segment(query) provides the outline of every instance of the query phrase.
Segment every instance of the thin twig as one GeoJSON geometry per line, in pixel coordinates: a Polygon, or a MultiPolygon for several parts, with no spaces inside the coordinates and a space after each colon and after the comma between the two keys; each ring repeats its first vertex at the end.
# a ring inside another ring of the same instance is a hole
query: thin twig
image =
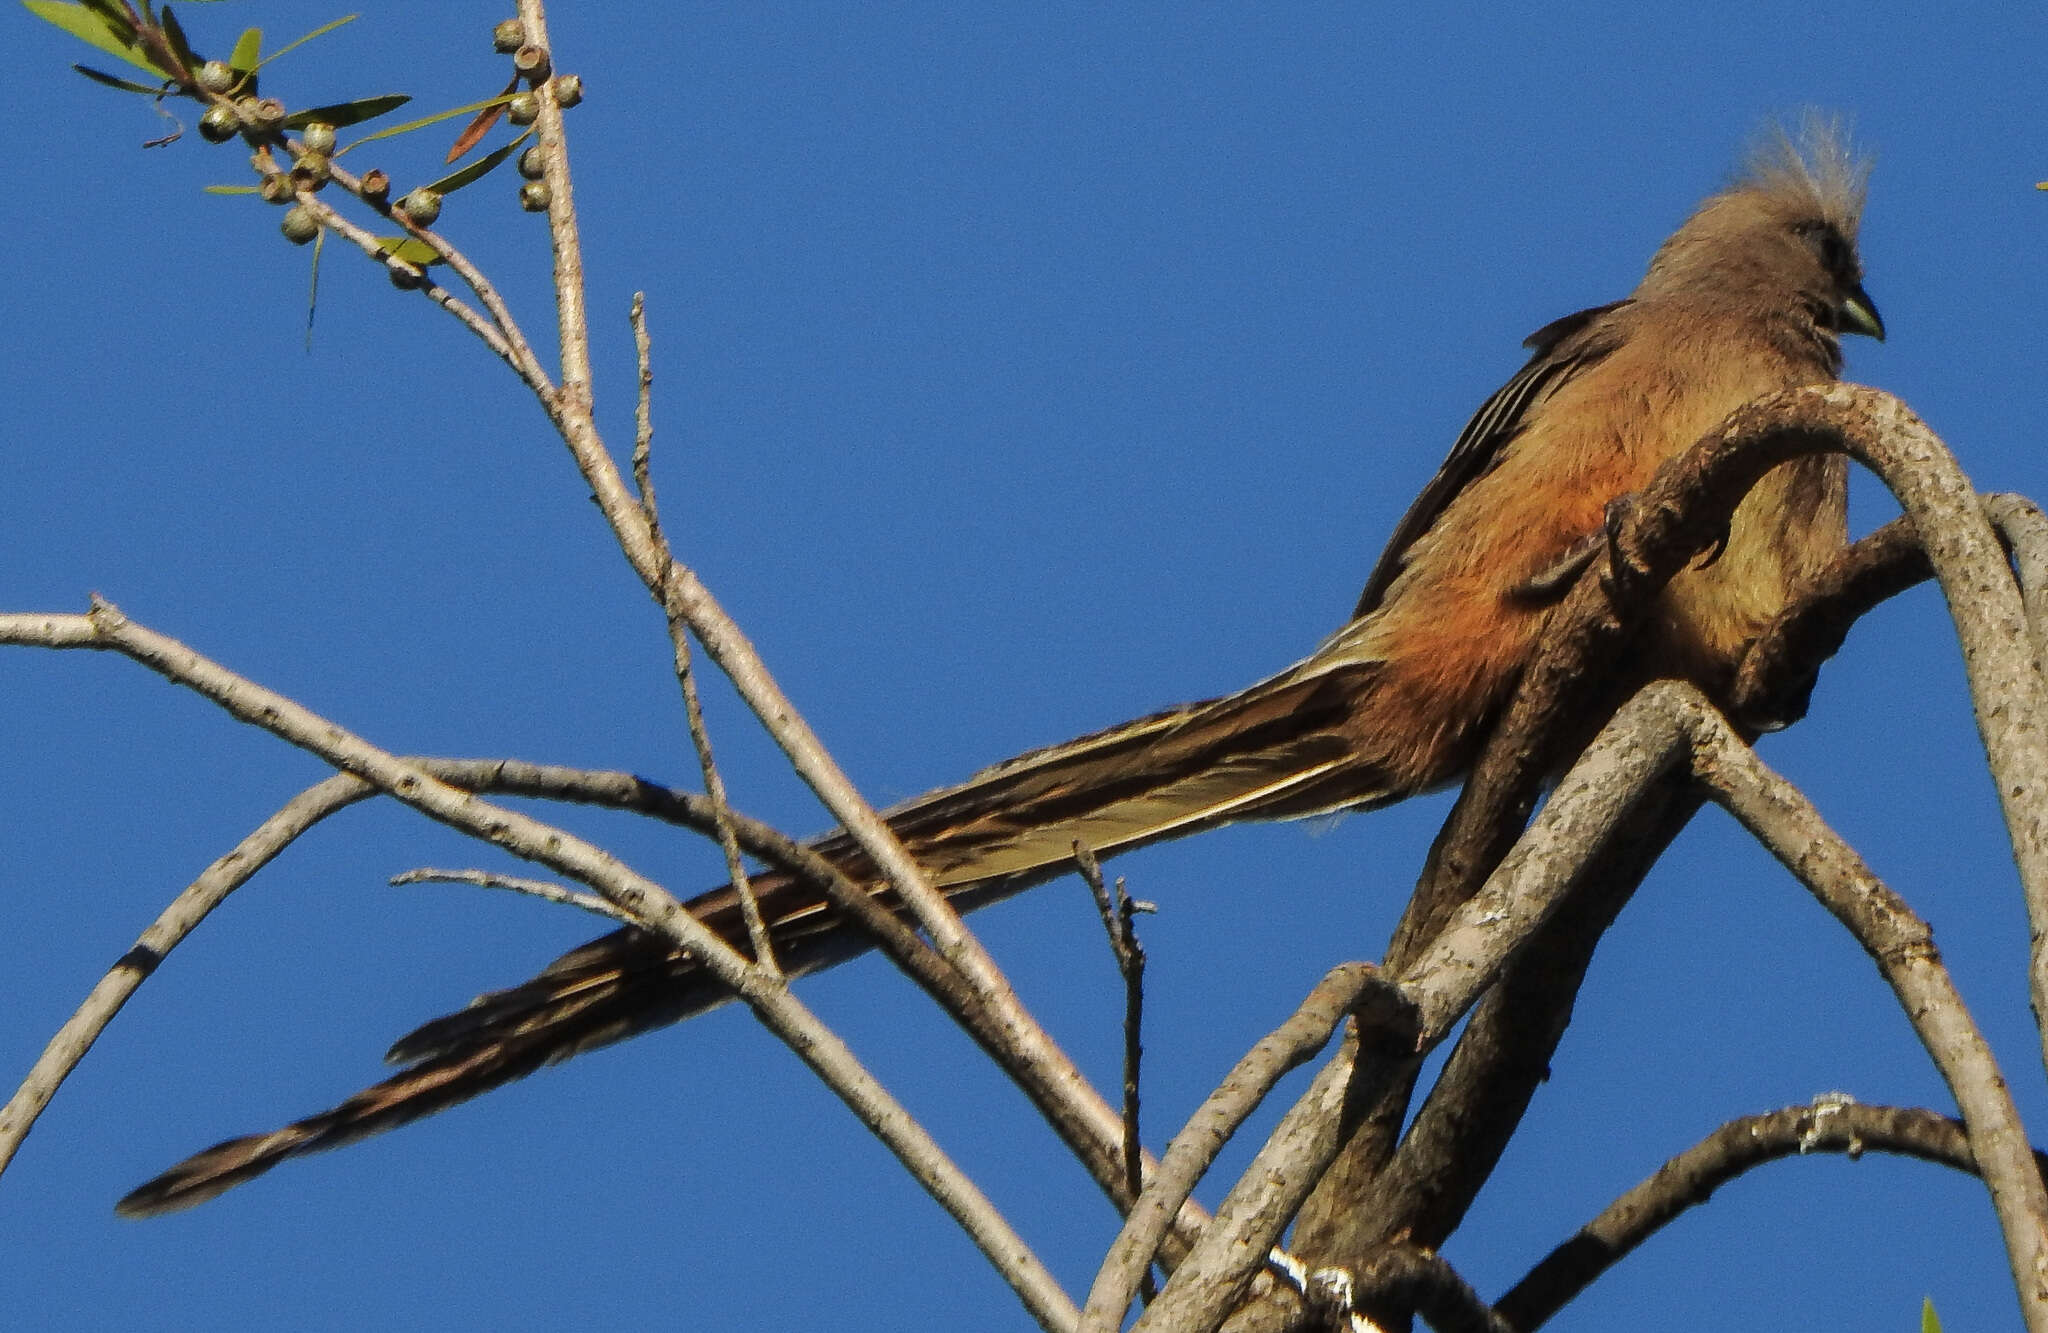
{"type": "MultiPolygon", "coordinates": [[[[1142,1048],[1143,984],[1146,955],[1135,931],[1134,916],[1140,908],[1128,894],[1122,877],[1117,878],[1113,892],[1105,882],[1096,853],[1082,841],[1073,844],[1077,867],[1094,900],[1122,980],[1125,992],[1122,1119],[1125,1186],[1131,1199],[1138,1199],[1143,1189],[1143,1143],[1140,1125],[1140,1099],[1142,1048]]],[[[1154,1293],[1149,1269],[1142,1284],[1147,1302],[1154,1293]]]]}
{"type": "Polygon", "coordinates": [[[645,292],[634,292],[629,310],[629,319],[633,332],[637,364],[636,421],[635,442],[631,457],[631,468],[640,497],[643,513],[650,527],[659,530],[658,508],[654,500],[650,466],[653,432],[651,408],[653,379],[651,364],[651,340],[645,320],[645,292]]]}
{"type": "MultiPolygon", "coordinates": [[[[714,756],[693,669],[690,633],[678,606],[671,602],[664,607],[672,649],[673,668],[684,702],[687,729],[717,821],[717,839],[726,863],[729,883],[737,894],[754,961],[779,972],[773,941],[728,818],[729,803],[723,779],[714,756]]],[[[632,460],[640,506],[662,563],[661,585],[665,590],[673,585],[673,558],[659,518],[659,507],[651,472],[652,423],[651,410],[651,339],[646,325],[644,296],[636,293],[630,311],[638,368],[636,439],[632,460]]]]}
{"type": "Polygon", "coordinates": [[[513,892],[558,904],[575,907],[623,925],[639,928],[644,924],[599,895],[572,889],[552,882],[478,869],[453,869],[422,867],[391,876],[388,882],[394,886],[428,883],[458,884],[513,892]]]}

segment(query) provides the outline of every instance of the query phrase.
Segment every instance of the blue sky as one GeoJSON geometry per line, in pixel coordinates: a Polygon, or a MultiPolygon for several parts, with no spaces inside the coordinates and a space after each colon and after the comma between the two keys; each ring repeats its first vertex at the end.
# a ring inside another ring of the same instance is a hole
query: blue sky
{"type": "MultiPolygon", "coordinates": [[[[1877,159],[1863,257],[1892,341],[1852,345],[1849,375],[1901,394],[1953,445],[1980,487],[2048,496],[2038,398],[2047,166],[2038,8],[1723,4],[1426,14],[1388,5],[661,5],[623,2],[555,12],[556,59],[590,88],[570,124],[599,339],[600,422],[622,449],[631,435],[629,293],[646,289],[656,340],[658,463],[671,531],[859,782],[888,803],[1025,748],[1252,680],[1304,654],[1345,615],[1384,536],[1477,403],[1520,364],[1519,339],[1557,315],[1617,297],[1765,118],[1812,104],[1846,113],[1877,159]]],[[[25,1327],[571,1327],[684,1318],[701,1327],[1024,1328],[1025,1318],[949,1222],[780,1048],[731,1010],[576,1062],[420,1126],[289,1167],[198,1211],[141,1225],[113,1220],[116,1197],[190,1150],[321,1107],[372,1078],[391,1037],[595,933],[581,915],[456,888],[385,888],[390,873],[481,857],[403,810],[372,806],[341,817],[275,864],[164,965],[60,1095],[0,1187],[0,1305],[25,1327]]],[[[504,369],[439,313],[334,251],[305,352],[307,263],[259,203],[200,194],[241,167],[235,148],[139,146],[163,130],[144,105],[72,76],[73,43],[15,10],[17,187],[7,192],[0,605],[75,611],[90,592],[395,750],[550,759],[690,780],[660,623],[605,537],[560,448],[504,369]]],[[[1769,858],[1711,812],[1679,843],[1604,944],[1549,1084],[1448,1257],[1495,1295],[1611,1198],[1726,1119],[1843,1089],[1866,1101],[1950,1105],[1871,965],[1769,858]]],[[[0,934],[0,1068],[17,1071],[172,892],[321,770],[120,660],[0,654],[0,870],[11,926],[0,934]]],[[[2025,922],[1939,601],[1924,588],[1870,617],[1823,676],[1810,718],[1763,750],[1927,917],[2041,1138],[2048,1108],[2024,995],[2025,922]]],[[[1910,1327],[1930,1295],[1953,1330],[2011,1325],[2010,1283],[1982,1187],[1932,1167],[1879,1158],[1787,1162],[1736,1182],[1592,1288],[1567,1327],[1910,1327]]],[[[1148,1132],[1155,1143],[1330,964],[1378,953],[1446,803],[1441,797],[1334,824],[1231,829],[1119,862],[1150,917],[1148,1132]]],[[[1116,1223],[1019,1100],[884,966],[867,962],[806,984],[805,993],[985,1185],[1077,1292],[1116,1223]]],[[[494,5],[360,3],[361,21],[274,67],[265,89],[297,106],[401,89],[430,109],[495,93],[494,5]]],[[[977,919],[1022,993],[1106,1086],[1115,1079],[1117,986],[1083,889],[1069,881],[977,919]]],[[[537,337],[549,331],[544,228],[511,205],[509,179],[452,199],[441,226],[492,272],[537,337]]],[[[737,804],[800,830],[826,822],[724,694],[709,705],[737,804]]],[[[627,819],[562,814],[682,893],[720,880],[715,851],[627,819]]],[[[185,9],[196,45],[222,51],[245,24],[292,37],[341,11],[284,0],[185,9]]],[[[357,158],[413,182],[436,174],[432,133],[357,158]]],[[[1859,482],[1857,527],[1889,517],[1889,499],[1859,482]]]]}

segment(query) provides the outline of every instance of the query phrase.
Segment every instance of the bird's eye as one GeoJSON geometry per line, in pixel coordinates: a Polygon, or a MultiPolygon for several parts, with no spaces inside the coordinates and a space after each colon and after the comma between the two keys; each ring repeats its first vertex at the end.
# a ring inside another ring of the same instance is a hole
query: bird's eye
{"type": "Polygon", "coordinates": [[[1829,273],[1844,273],[1855,267],[1849,246],[1837,229],[1829,223],[1809,223],[1799,227],[1797,232],[1829,273]]]}

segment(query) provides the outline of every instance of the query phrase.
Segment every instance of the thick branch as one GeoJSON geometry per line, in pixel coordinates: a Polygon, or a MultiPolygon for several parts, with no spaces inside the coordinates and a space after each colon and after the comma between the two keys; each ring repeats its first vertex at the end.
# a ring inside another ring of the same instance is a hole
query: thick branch
{"type": "MultiPolygon", "coordinates": [[[[1641,701],[1631,701],[1575,763],[1531,827],[1479,892],[1466,902],[1399,980],[1400,989],[1419,1011],[1421,1035],[1416,1048],[1425,1051],[1441,1041],[1508,961],[1554,913],[1654,779],[1685,756],[1684,735],[1675,717],[1641,701]]],[[[1359,1043],[1347,1042],[1317,1077],[1219,1208],[1214,1220],[1137,1327],[1206,1333],[1217,1328],[1240,1298],[1277,1236],[1342,1146],[1347,1103],[1372,1103],[1401,1062],[1358,1056],[1359,1043]]]]}

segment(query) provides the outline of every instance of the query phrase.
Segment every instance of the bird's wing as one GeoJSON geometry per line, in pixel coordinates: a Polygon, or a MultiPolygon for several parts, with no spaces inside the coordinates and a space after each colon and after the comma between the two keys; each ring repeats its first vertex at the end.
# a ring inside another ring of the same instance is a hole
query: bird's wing
{"type": "Polygon", "coordinates": [[[1619,333],[1606,317],[1630,303],[1621,301],[1577,312],[1550,323],[1524,341],[1534,352],[1525,366],[1482,404],[1457,437],[1446,459],[1398,523],[1375,565],[1351,616],[1354,621],[1373,612],[1403,568],[1409,547],[1429,530],[1458,494],[1497,464],[1503,448],[1522,430],[1532,412],[1577,372],[1599,361],[1619,345],[1619,333]]]}

